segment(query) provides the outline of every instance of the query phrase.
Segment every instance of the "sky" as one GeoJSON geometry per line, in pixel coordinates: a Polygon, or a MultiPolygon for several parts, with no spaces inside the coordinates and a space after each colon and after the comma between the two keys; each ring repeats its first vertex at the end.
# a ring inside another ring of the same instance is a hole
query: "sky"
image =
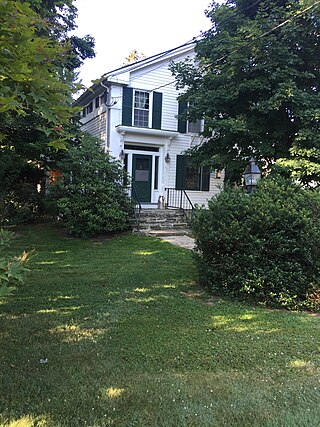
{"type": "Polygon", "coordinates": [[[79,36],[91,35],[95,38],[96,46],[96,58],[86,60],[80,71],[79,77],[85,85],[90,86],[92,80],[98,79],[102,74],[122,66],[125,59],[134,48],[140,53],[150,56],[178,46],[188,41],[210,28],[210,20],[206,17],[204,12],[212,2],[208,0],[76,0],[74,3],[78,10],[77,29],[74,33],[79,36]]]}

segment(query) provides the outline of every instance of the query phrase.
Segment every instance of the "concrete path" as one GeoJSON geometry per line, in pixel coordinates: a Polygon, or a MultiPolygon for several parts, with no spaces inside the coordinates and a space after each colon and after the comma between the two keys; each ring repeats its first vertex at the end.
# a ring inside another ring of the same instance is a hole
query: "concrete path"
{"type": "Polygon", "coordinates": [[[195,240],[191,237],[184,235],[175,235],[169,236],[171,235],[167,236],[162,236],[164,237],[157,236],[160,238],[165,241],[169,242],[175,245],[188,249],[192,250],[194,248],[195,244],[195,240]]]}
{"type": "Polygon", "coordinates": [[[187,235],[188,230],[166,229],[161,230],[143,231],[141,233],[152,237],[156,237],[162,240],[170,243],[190,250],[194,249],[195,245],[195,239],[187,235]]]}

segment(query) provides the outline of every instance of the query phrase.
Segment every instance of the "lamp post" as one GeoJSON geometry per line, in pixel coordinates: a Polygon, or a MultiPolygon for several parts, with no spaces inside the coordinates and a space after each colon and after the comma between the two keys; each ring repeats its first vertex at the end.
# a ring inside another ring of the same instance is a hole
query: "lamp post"
{"type": "Polygon", "coordinates": [[[248,193],[249,193],[253,192],[258,182],[261,178],[261,172],[259,168],[256,164],[254,158],[252,157],[249,162],[249,163],[246,168],[244,174],[244,182],[245,186],[247,189],[248,193]]]}

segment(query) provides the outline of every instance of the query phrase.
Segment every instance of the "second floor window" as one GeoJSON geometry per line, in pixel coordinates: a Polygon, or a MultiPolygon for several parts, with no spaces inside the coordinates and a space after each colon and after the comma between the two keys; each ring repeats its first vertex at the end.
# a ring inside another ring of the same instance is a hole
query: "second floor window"
{"type": "Polygon", "coordinates": [[[148,127],[149,123],[149,92],[135,91],[134,96],[134,126],[144,127],[148,127]]]}
{"type": "Polygon", "coordinates": [[[124,86],[123,89],[122,112],[122,125],[127,126],[133,126],[145,128],[161,129],[162,121],[162,100],[163,96],[162,93],[155,91],[151,93],[146,90],[140,90],[124,86]]]}
{"type": "Polygon", "coordinates": [[[93,112],[93,101],[91,101],[86,108],[86,113],[89,114],[93,112]]]}
{"type": "Polygon", "coordinates": [[[183,133],[193,133],[198,134],[202,132],[203,124],[203,120],[201,119],[197,120],[193,122],[184,118],[181,118],[180,114],[181,115],[186,113],[188,109],[188,104],[185,102],[179,101],[178,108],[178,132],[183,133]]]}

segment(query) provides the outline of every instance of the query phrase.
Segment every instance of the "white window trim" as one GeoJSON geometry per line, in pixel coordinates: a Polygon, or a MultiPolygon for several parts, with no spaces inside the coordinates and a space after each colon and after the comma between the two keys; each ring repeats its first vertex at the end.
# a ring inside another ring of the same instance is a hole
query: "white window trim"
{"type": "Polygon", "coordinates": [[[153,92],[149,91],[150,90],[134,88],[133,91],[132,110],[132,126],[135,127],[143,129],[152,128],[152,116],[153,96],[153,92]],[[135,100],[135,93],[137,92],[141,92],[148,93],[149,95],[149,108],[148,113],[149,111],[148,118],[148,127],[141,126],[135,125],[134,121],[134,117],[135,107],[134,108],[135,100]]]}

